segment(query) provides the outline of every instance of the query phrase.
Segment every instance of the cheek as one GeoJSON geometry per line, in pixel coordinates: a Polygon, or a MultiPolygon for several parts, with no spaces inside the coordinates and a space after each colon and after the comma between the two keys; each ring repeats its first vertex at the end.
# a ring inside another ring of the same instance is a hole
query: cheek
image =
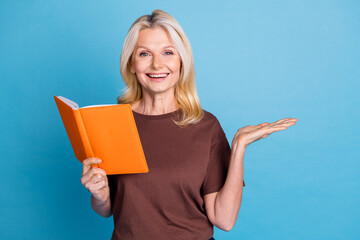
{"type": "Polygon", "coordinates": [[[179,73],[181,68],[181,64],[180,61],[174,61],[171,65],[171,69],[175,74],[176,72],[179,73]]]}
{"type": "Polygon", "coordinates": [[[146,70],[148,63],[147,65],[146,61],[142,60],[138,60],[134,61],[134,70],[139,73],[144,72],[146,70]]]}

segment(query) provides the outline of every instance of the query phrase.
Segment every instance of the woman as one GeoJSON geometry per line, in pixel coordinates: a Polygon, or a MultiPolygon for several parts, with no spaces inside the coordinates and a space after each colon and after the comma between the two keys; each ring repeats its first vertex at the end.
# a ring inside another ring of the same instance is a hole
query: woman
{"type": "Polygon", "coordinates": [[[102,159],[90,158],[83,161],[82,183],[91,193],[91,203],[94,210],[103,217],[114,216],[114,230],[112,239],[212,239],[214,226],[229,232],[236,222],[241,203],[243,185],[243,159],[246,147],[253,142],[266,137],[274,132],[286,129],[296,123],[297,119],[285,118],[273,123],[264,123],[254,126],[247,126],[239,129],[233,139],[231,149],[216,117],[201,108],[195,88],[195,74],[191,47],[180,25],[167,12],[156,10],[150,15],[145,15],[136,20],[130,29],[123,45],[120,67],[123,79],[128,88],[118,99],[118,103],[127,103],[131,105],[149,168],[149,173],[143,174],[106,175],[105,171],[90,165],[100,163],[102,159]]]}

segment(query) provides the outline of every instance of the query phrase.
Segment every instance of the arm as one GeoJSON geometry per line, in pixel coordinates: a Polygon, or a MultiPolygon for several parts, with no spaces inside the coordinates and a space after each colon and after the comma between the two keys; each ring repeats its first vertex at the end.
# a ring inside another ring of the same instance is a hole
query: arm
{"type": "Polygon", "coordinates": [[[106,218],[111,216],[112,214],[111,209],[111,205],[110,198],[108,198],[103,202],[99,200],[97,200],[92,194],[91,197],[91,205],[94,211],[98,213],[101,216],[106,217],[106,218]]]}
{"type": "Polygon", "coordinates": [[[214,226],[225,231],[230,231],[235,224],[241,204],[243,188],[243,160],[245,152],[245,146],[242,144],[238,144],[240,145],[233,146],[230,159],[228,174],[224,185],[219,192],[212,193],[204,195],[205,206],[209,220],[212,222],[214,226]]]}
{"type": "Polygon", "coordinates": [[[232,147],[228,173],[225,183],[219,192],[211,193],[204,196],[205,206],[208,217],[212,224],[221,229],[229,232],[232,229],[236,222],[242,199],[243,185],[243,160],[246,147],[251,143],[268,136],[272,133],[277,131],[284,130],[293,125],[298,121],[296,118],[285,118],[271,124],[269,123],[264,123],[254,126],[247,126],[239,129],[236,134],[232,142],[232,147]]]}

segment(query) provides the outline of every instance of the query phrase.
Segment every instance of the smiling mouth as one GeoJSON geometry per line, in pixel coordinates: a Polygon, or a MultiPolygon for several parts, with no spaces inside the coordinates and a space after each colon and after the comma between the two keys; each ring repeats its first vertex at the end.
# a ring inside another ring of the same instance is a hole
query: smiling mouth
{"type": "Polygon", "coordinates": [[[165,79],[170,73],[164,73],[154,74],[150,73],[152,74],[148,73],[150,74],[146,74],[149,78],[156,81],[157,79],[157,81],[165,79]]]}
{"type": "Polygon", "coordinates": [[[157,74],[153,73],[147,73],[146,76],[148,76],[150,78],[156,78],[154,79],[159,78],[163,78],[167,77],[170,73],[155,73],[157,74]]]}

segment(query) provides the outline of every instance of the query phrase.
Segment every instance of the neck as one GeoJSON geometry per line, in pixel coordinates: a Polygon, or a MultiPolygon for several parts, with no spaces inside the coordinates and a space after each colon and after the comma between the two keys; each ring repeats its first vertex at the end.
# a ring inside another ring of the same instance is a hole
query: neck
{"type": "Polygon", "coordinates": [[[136,112],[147,115],[159,115],[168,113],[176,111],[178,109],[174,94],[168,95],[170,94],[164,95],[150,95],[144,94],[142,98],[138,101],[132,105],[132,109],[136,112]]]}

